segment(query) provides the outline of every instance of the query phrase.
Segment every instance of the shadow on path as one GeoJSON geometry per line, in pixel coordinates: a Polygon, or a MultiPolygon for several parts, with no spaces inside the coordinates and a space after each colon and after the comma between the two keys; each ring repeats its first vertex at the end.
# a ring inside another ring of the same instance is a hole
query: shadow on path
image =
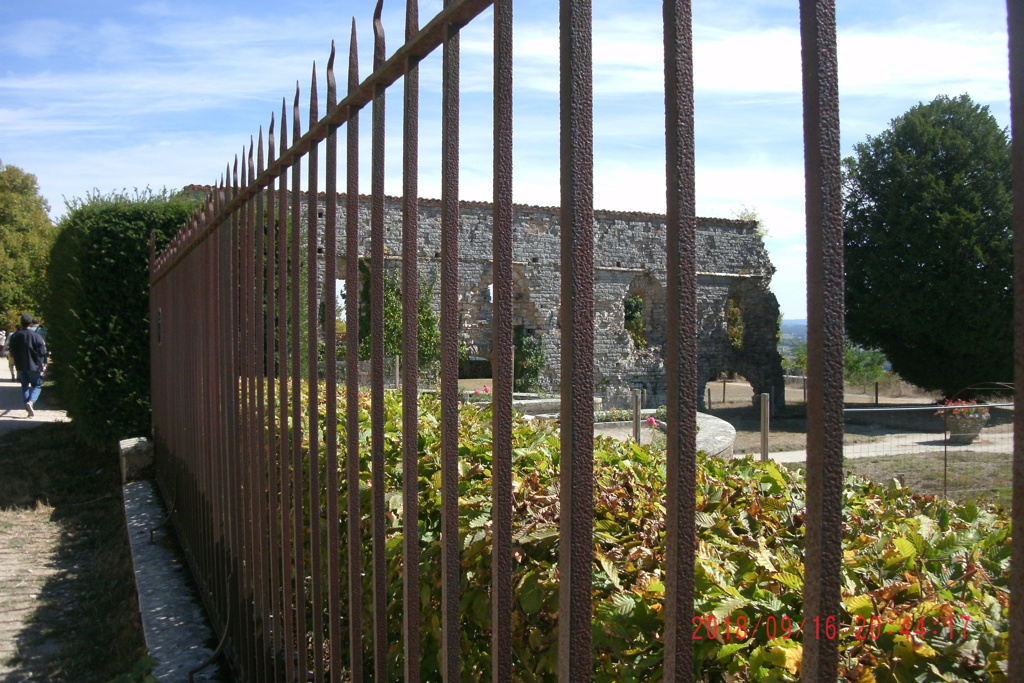
{"type": "Polygon", "coordinates": [[[124,524],[117,454],[99,452],[77,441],[72,426],[57,407],[56,396],[45,388],[35,418],[25,416],[18,383],[0,379],[0,681],[106,682],[127,670],[144,653],[124,524]]]}

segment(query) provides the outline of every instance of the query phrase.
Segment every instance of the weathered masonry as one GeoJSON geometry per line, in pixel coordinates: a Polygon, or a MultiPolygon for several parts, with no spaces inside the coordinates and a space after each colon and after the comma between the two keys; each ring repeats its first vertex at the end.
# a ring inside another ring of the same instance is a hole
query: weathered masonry
{"type": "MultiPolygon", "coordinates": [[[[665,404],[665,216],[638,212],[595,211],[594,265],[595,271],[595,393],[605,398],[606,407],[626,405],[631,388],[647,389],[648,405],[665,404]],[[626,328],[625,301],[630,296],[642,300],[642,337],[647,344],[638,344],[626,328]]],[[[769,393],[780,405],[784,399],[783,375],[777,345],[779,305],[769,286],[774,270],[754,222],[714,218],[697,218],[698,301],[698,395],[703,403],[705,383],[725,372],[736,372],[749,380],[755,394],[769,393]]],[[[560,232],[558,207],[514,206],[513,231],[514,325],[542,339],[547,365],[540,380],[545,391],[557,391],[560,386],[561,349],[559,324],[560,280],[560,232]]],[[[492,359],[492,211],[490,203],[460,202],[459,269],[460,335],[469,355],[492,359]]],[[[421,276],[428,281],[437,276],[440,266],[441,206],[438,200],[419,199],[419,252],[421,276]]],[[[385,260],[397,268],[401,260],[402,202],[390,196],[385,200],[385,260]]],[[[360,197],[360,259],[370,256],[370,198],[360,197]]],[[[339,201],[337,241],[344,244],[345,201],[339,201]]],[[[345,255],[339,255],[336,273],[345,274],[345,255]]],[[[322,195],[319,201],[319,216],[327,209],[322,195]]],[[[323,253],[323,230],[317,252],[323,253]]]]}
{"type": "MultiPolygon", "coordinates": [[[[606,407],[627,405],[630,389],[647,389],[648,406],[665,402],[665,216],[642,212],[595,211],[595,393],[605,398],[606,407]],[[626,328],[626,298],[637,297],[642,301],[641,328],[645,344],[638,344],[626,328]]],[[[777,345],[780,307],[769,286],[774,270],[754,222],[716,218],[697,218],[698,301],[698,366],[699,396],[703,406],[704,384],[725,372],[736,372],[750,381],[754,394],[769,393],[780,406],[784,399],[784,380],[777,345]]],[[[560,280],[559,208],[515,205],[513,223],[514,326],[542,339],[547,365],[540,380],[545,391],[557,391],[560,386],[561,349],[559,323],[560,280]]],[[[490,203],[465,201],[460,202],[459,264],[460,332],[465,350],[472,356],[492,359],[492,209],[490,203]]],[[[439,200],[419,199],[419,255],[421,276],[428,281],[438,276],[440,266],[441,206],[439,200]]],[[[401,259],[402,199],[388,196],[385,201],[385,260],[397,269],[401,259]]],[[[360,197],[360,258],[370,257],[370,197],[360,197]]],[[[337,241],[344,244],[345,201],[339,201],[337,241]]],[[[339,254],[336,271],[341,279],[346,271],[346,257],[339,254]]],[[[185,190],[204,194],[212,188],[191,186],[185,190]]],[[[321,219],[326,208],[322,194],[318,202],[321,219]]],[[[323,254],[322,220],[317,253],[323,254]]],[[[323,282],[322,259],[318,281],[323,282]]]]}

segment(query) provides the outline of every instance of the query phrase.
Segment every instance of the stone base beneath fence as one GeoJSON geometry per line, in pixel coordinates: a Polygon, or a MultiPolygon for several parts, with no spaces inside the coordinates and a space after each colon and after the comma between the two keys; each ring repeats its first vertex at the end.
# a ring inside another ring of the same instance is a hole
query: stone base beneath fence
{"type": "Polygon", "coordinates": [[[122,483],[127,483],[152,478],[153,456],[153,443],[145,438],[133,438],[120,441],[119,446],[120,462],[122,477],[122,483]]]}
{"type": "MultiPolygon", "coordinates": [[[[166,518],[166,512],[157,495],[152,481],[137,481],[123,485],[125,512],[140,610],[148,654],[158,661],[152,672],[157,681],[177,682],[189,681],[189,673],[203,665],[211,657],[216,641],[188,574],[188,567],[173,549],[176,544],[169,542],[167,527],[161,526],[166,518]]],[[[218,679],[217,662],[193,676],[192,681],[213,681],[218,679]]]]}

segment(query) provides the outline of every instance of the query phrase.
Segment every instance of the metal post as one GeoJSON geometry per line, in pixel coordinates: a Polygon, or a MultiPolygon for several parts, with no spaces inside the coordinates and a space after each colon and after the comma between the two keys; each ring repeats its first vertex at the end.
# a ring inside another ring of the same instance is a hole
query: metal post
{"type": "MultiPolygon", "coordinates": [[[[594,357],[594,241],[592,19],[591,0],[560,0],[560,69],[561,293],[561,417],[560,504],[558,652],[560,681],[590,681],[593,670],[592,654],[594,485],[593,430],[594,357]]],[[[459,633],[456,623],[454,646],[459,647],[459,633]]],[[[458,681],[458,668],[447,683],[458,681]]],[[[457,595],[454,604],[457,611],[459,605],[457,595]]]]}
{"type": "Polygon", "coordinates": [[[766,393],[760,394],[761,422],[761,461],[765,463],[768,459],[769,441],[768,435],[769,433],[770,417],[770,394],[766,393]]]}
{"type": "Polygon", "coordinates": [[[394,357],[394,371],[395,387],[396,389],[400,387],[400,369],[401,365],[400,360],[401,358],[399,354],[394,357]]]}
{"type": "Polygon", "coordinates": [[[640,441],[640,400],[641,390],[633,389],[632,394],[633,431],[633,438],[639,445],[640,441]]]}
{"type": "Polygon", "coordinates": [[[948,499],[947,484],[948,478],[947,474],[948,462],[948,447],[950,434],[949,433],[948,418],[949,412],[944,410],[943,415],[943,421],[944,425],[943,430],[943,499],[948,499]]]}
{"type": "MultiPolygon", "coordinates": [[[[1024,7],[1018,0],[1007,0],[1009,36],[1009,46],[1011,121],[1011,157],[1013,161],[1013,216],[1015,287],[1015,374],[1018,379],[1024,376],[1024,7]]],[[[1019,534],[1014,536],[1010,572],[1009,645],[1008,680],[1020,680],[1024,675],[1024,601],[1024,541],[1019,534]]],[[[1018,529],[1024,527],[1024,412],[1015,409],[1014,416],[1012,524],[1018,529]]],[[[1015,403],[1018,408],[1024,403],[1024,382],[1018,380],[1015,384],[1015,403]]]]}
{"type": "MultiPolygon", "coordinates": [[[[807,441],[804,599],[802,616],[809,623],[838,622],[841,610],[843,552],[842,545],[843,435],[843,345],[844,311],[842,194],[835,0],[800,0],[803,87],[808,309],[808,350],[807,371],[810,386],[807,408],[807,441]]],[[[839,668],[838,639],[808,637],[803,640],[802,681],[836,680],[839,668]]]]}
{"type": "Polygon", "coordinates": [[[879,404],[879,382],[876,381],[874,384],[875,390],[875,398],[874,402],[877,407],[879,404]]]}
{"type": "Polygon", "coordinates": [[[722,381],[722,395],[723,397],[722,399],[723,405],[726,401],[726,381],[724,378],[722,381]]]}

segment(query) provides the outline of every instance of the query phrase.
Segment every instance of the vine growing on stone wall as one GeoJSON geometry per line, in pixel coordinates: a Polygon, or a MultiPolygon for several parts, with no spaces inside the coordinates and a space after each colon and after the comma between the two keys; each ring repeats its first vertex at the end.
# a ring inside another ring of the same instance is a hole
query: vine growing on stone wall
{"type": "Polygon", "coordinates": [[[632,295],[623,300],[625,327],[637,349],[643,349],[648,343],[643,318],[643,299],[641,295],[632,295]]]}
{"type": "Polygon", "coordinates": [[[744,324],[741,310],[737,302],[734,298],[730,297],[727,304],[727,330],[731,345],[734,350],[739,351],[743,349],[744,324]]]}

